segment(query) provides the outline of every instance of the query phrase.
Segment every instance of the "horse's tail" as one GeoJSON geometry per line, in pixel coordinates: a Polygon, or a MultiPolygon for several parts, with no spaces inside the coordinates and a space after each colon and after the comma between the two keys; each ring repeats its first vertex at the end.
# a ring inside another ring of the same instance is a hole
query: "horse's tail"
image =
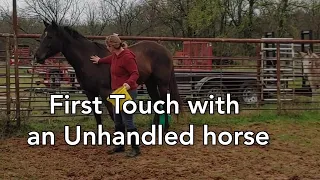
{"type": "Polygon", "coordinates": [[[174,68],[172,68],[171,73],[169,88],[171,99],[172,99],[178,102],[179,106],[179,114],[177,116],[182,113],[183,113],[183,106],[181,98],[179,94],[178,85],[177,87],[176,79],[175,75],[174,68]]]}

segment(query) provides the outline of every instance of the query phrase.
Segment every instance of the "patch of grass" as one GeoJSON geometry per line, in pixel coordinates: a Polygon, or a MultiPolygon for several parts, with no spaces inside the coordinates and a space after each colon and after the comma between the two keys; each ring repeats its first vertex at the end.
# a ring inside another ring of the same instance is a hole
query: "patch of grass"
{"type": "MultiPolygon", "coordinates": [[[[220,115],[216,114],[212,115],[208,114],[203,115],[199,114],[195,115],[188,115],[188,117],[184,117],[178,122],[174,121],[171,128],[174,129],[181,125],[192,124],[199,126],[206,124],[219,127],[234,126],[245,126],[256,123],[263,124],[275,123],[278,124],[293,123],[302,125],[312,125],[316,123],[320,120],[320,111],[315,110],[303,111],[296,111],[292,110],[284,111],[279,116],[276,111],[276,104],[266,105],[262,108],[269,109],[265,111],[251,110],[246,110],[242,111],[237,115],[220,115]]],[[[46,131],[63,132],[65,124],[73,128],[77,125],[81,125],[84,130],[96,130],[96,125],[94,117],[92,116],[63,117],[53,118],[55,117],[44,117],[34,118],[31,116],[42,116],[48,114],[50,109],[49,102],[49,95],[43,95],[38,96],[29,92],[22,92],[20,97],[28,97],[33,101],[30,105],[28,102],[22,102],[22,107],[30,107],[34,108],[30,115],[30,119],[23,119],[22,127],[19,130],[10,126],[10,135],[19,136],[24,136],[31,131],[38,131],[36,132],[46,131]]],[[[318,108],[318,104],[297,104],[300,102],[306,102],[307,98],[295,96],[296,101],[285,104],[282,106],[288,109],[301,108],[299,109],[308,108],[318,108]]],[[[138,127],[143,128],[149,127],[153,116],[137,115],[135,121],[138,127]]],[[[113,128],[113,123],[108,116],[103,118],[103,123],[105,128],[109,129],[113,128]]],[[[20,87],[25,88],[30,87],[31,79],[29,78],[19,78],[20,83],[24,83],[20,87]]],[[[72,95],[70,99],[87,99],[81,94],[79,95],[72,95]]],[[[2,125],[4,128],[4,120],[0,120],[0,132],[4,132],[1,127],[2,125]]],[[[298,79],[294,84],[290,84],[290,86],[300,85],[300,81],[298,79]]],[[[14,82],[14,78],[11,78],[11,88],[15,87],[14,82]]],[[[33,81],[42,79],[35,74],[33,81]]],[[[0,83],[4,83],[6,78],[0,78],[0,83]]],[[[64,115],[61,110],[55,114],[58,115],[64,115]]],[[[25,70],[20,70],[21,75],[25,74],[26,76],[25,70]]],[[[12,95],[14,98],[14,89],[12,91],[12,95]]],[[[42,84],[38,87],[44,87],[42,84]]],[[[146,95],[143,99],[147,99],[146,95]]],[[[13,69],[11,69],[12,73],[13,75],[13,69]]],[[[14,124],[15,122],[10,123],[14,124]]]]}
{"type": "Polygon", "coordinates": [[[69,118],[66,120],[56,120],[47,121],[49,120],[35,121],[31,121],[26,124],[22,125],[22,128],[15,134],[18,136],[23,136],[27,135],[28,132],[34,131],[38,132],[47,131],[58,132],[62,132],[64,131],[64,127],[67,126],[74,128],[78,125],[80,125],[83,130],[90,130],[88,129],[94,130],[95,125],[95,121],[92,119],[87,117],[85,118],[69,118]]]}
{"type": "MultiPolygon", "coordinates": [[[[83,131],[96,131],[96,122],[94,116],[91,116],[79,116],[73,117],[41,118],[37,118],[26,120],[22,120],[21,129],[16,129],[15,127],[11,127],[10,132],[10,136],[22,137],[27,136],[29,132],[34,131],[38,132],[47,131],[51,131],[55,133],[64,132],[65,125],[73,129],[78,125],[80,125],[83,131]]],[[[141,115],[137,115],[135,118],[135,122],[138,127],[147,127],[151,122],[151,117],[141,115]]],[[[107,116],[102,116],[104,129],[109,131],[113,129],[114,125],[111,119],[107,116]]],[[[15,120],[10,123],[15,124],[15,120]]]]}
{"type": "MultiPolygon", "coordinates": [[[[4,138],[5,136],[6,138],[6,135],[10,134],[9,129],[10,131],[10,126],[9,128],[7,121],[8,123],[8,117],[7,117],[5,112],[0,112],[0,139],[4,138]]],[[[14,128],[11,128],[11,130],[14,130],[14,128]]]]}
{"type": "Polygon", "coordinates": [[[6,128],[5,121],[1,119],[0,122],[0,139],[3,138],[6,132],[5,133],[6,128]]]}
{"type": "MultiPolygon", "coordinates": [[[[208,114],[200,115],[201,114],[194,115],[190,115],[178,121],[173,117],[173,122],[170,130],[190,124],[197,126],[202,126],[205,124],[212,126],[223,128],[228,127],[242,127],[249,126],[253,124],[274,124],[281,125],[292,124],[310,126],[319,125],[320,119],[320,112],[316,111],[307,111],[296,113],[289,112],[279,115],[274,111],[244,111],[237,115],[212,115],[208,114]]],[[[23,121],[21,128],[19,130],[15,129],[11,130],[12,136],[26,136],[31,131],[35,131],[39,132],[43,131],[64,132],[64,126],[67,125],[74,130],[77,125],[81,125],[82,130],[92,131],[96,131],[96,123],[93,116],[79,116],[77,117],[65,117],[41,119],[31,119],[27,121],[23,121]]],[[[142,129],[146,129],[150,127],[153,116],[141,115],[135,115],[135,122],[138,127],[142,129]]],[[[103,116],[103,122],[105,130],[113,130],[113,123],[109,117],[110,116],[103,116]]],[[[287,135],[283,135],[282,139],[286,139],[287,135]]]]}
{"type": "Polygon", "coordinates": [[[315,122],[320,120],[320,111],[299,111],[299,113],[289,112],[283,113],[279,115],[276,111],[257,111],[253,110],[251,111],[244,111],[237,115],[211,115],[207,114],[203,115],[196,115],[191,117],[191,124],[201,125],[205,124],[218,126],[229,125],[244,125],[252,123],[261,123],[284,122],[302,123],[307,122],[315,122]]]}

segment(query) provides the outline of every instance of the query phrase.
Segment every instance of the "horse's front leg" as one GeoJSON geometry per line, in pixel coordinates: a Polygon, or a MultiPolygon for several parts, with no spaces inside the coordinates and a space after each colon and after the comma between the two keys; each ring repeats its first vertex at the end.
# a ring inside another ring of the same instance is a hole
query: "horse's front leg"
{"type": "MultiPolygon", "coordinates": [[[[95,110],[95,106],[92,102],[91,105],[90,105],[96,121],[96,127],[97,129],[96,130],[98,135],[98,131],[99,125],[103,126],[102,121],[101,114],[96,113],[95,110]]],[[[90,102],[91,100],[91,102],[95,100],[95,97],[99,97],[94,95],[96,94],[94,94],[89,92],[85,92],[87,97],[90,102]]],[[[98,136],[96,136],[96,140],[98,143],[98,136]]]]}
{"type": "Polygon", "coordinates": [[[113,106],[109,101],[108,103],[107,99],[109,95],[110,93],[111,95],[111,90],[105,89],[102,88],[100,91],[100,95],[102,99],[102,101],[106,107],[108,111],[109,115],[113,122],[114,122],[114,115],[113,106]]]}

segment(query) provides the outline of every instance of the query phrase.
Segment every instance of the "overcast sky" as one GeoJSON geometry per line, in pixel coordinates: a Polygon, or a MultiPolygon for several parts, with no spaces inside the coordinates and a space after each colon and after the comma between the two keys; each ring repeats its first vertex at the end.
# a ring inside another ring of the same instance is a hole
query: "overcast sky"
{"type": "MultiPolygon", "coordinates": [[[[1,0],[0,6],[4,7],[8,7],[9,5],[10,9],[11,10],[12,10],[12,6],[13,0],[1,0]],[[3,1],[5,2],[3,3],[2,3],[3,1]]],[[[18,9],[19,8],[23,8],[25,5],[25,0],[16,0],[17,4],[18,9]]],[[[87,2],[97,2],[97,0],[82,0],[80,1],[87,2]]]]}
{"type": "MultiPolygon", "coordinates": [[[[10,10],[12,10],[12,4],[13,0],[1,0],[5,2],[1,3],[0,2],[0,6],[1,6],[7,9],[9,7],[10,10]]],[[[17,8],[25,7],[23,6],[25,5],[24,0],[16,0],[17,2],[17,8]]]]}
{"type": "MultiPolygon", "coordinates": [[[[12,12],[13,0],[0,0],[1,1],[0,6],[1,7],[2,7],[7,10],[9,8],[10,12],[11,10],[12,12]]],[[[18,15],[22,12],[23,14],[23,11],[19,11],[20,8],[23,8],[27,6],[28,5],[24,2],[27,0],[16,0],[17,2],[17,7],[18,15]]],[[[95,2],[97,3],[100,1],[98,0],[80,0],[82,5],[83,4],[89,3],[91,4],[95,2]]],[[[86,9],[84,9],[84,13],[83,11],[80,17],[80,21],[81,21],[86,18],[84,17],[86,16],[85,14],[86,9]]],[[[67,17],[69,16],[67,15],[66,15],[67,17]]]]}

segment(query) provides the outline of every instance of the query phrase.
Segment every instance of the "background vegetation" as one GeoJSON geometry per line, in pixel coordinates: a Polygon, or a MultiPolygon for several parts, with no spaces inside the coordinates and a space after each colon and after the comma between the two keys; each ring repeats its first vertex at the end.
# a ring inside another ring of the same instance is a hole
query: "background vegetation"
{"type": "MultiPolygon", "coordinates": [[[[211,0],[209,1],[201,0],[90,0],[18,0],[18,23],[20,33],[34,34],[42,33],[44,27],[42,20],[52,21],[53,20],[62,25],[68,25],[85,35],[107,35],[112,33],[116,33],[127,36],[159,36],[229,38],[261,38],[267,32],[275,32],[275,37],[287,37],[299,39],[301,30],[313,30],[314,39],[318,39],[320,30],[320,1],[316,0],[211,0]]],[[[255,47],[249,44],[229,45],[222,44],[214,44],[213,47],[216,56],[256,55],[255,47]]],[[[12,14],[10,5],[0,4],[0,33],[12,33],[12,14]]],[[[20,44],[28,44],[34,47],[38,46],[38,42],[33,39],[18,40],[20,44]]],[[[267,119],[277,119],[277,116],[273,117],[266,115],[267,119]]],[[[236,122],[244,120],[236,116],[236,122]]],[[[4,49],[3,45],[0,40],[0,49],[4,49]]],[[[199,117],[195,115],[194,119],[198,121],[199,117]]],[[[149,124],[149,121],[143,121],[143,124],[149,124]]],[[[298,119],[306,119],[305,115],[298,119]]],[[[310,112],[304,112],[307,116],[310,112]]],[[[315,119],[315,115],[309,119],[315,119]]],[[[253,118],[251,113],[249,119],[253,118]]]]}
{"type": "MultiPolygon", "coordinates": [[[[275,32],[276,37],[287,37],[300,38],[300,30],[313,30],[315,39],[319,38],[320,22],[316,20],[320,18],[320,1],[314,0],[212,0],[208,1],[204,0],[95,0],[57,0],[53,1],[47,0],[19,0],[18,3],[19,28],[21,33],[42,33],[43,27],[42,18],[49,21],[54,20],[61,24],[73,26],[77,30],[86,35],[107,35],[115,32],[121,35],[138,36],[165,36],[188,37],[217,37],[240,38],[261,38],[265,32],[275,32]]],[[[12,14],[9,5],[3,4],[0,10],[0,32],[12,32],[12,14]]],[[[255,53],[254,49],[248,45],[244,45],[238,50],[237,48],[227,47],[230,51],[238,51],[233,53],[245,53],[250,54],[255,53]]],[[[36,45],[37,41],[29,41],[29,43],[36,45]]],[[[219,54],[219,46],[214,48],[219,54]]]]}

